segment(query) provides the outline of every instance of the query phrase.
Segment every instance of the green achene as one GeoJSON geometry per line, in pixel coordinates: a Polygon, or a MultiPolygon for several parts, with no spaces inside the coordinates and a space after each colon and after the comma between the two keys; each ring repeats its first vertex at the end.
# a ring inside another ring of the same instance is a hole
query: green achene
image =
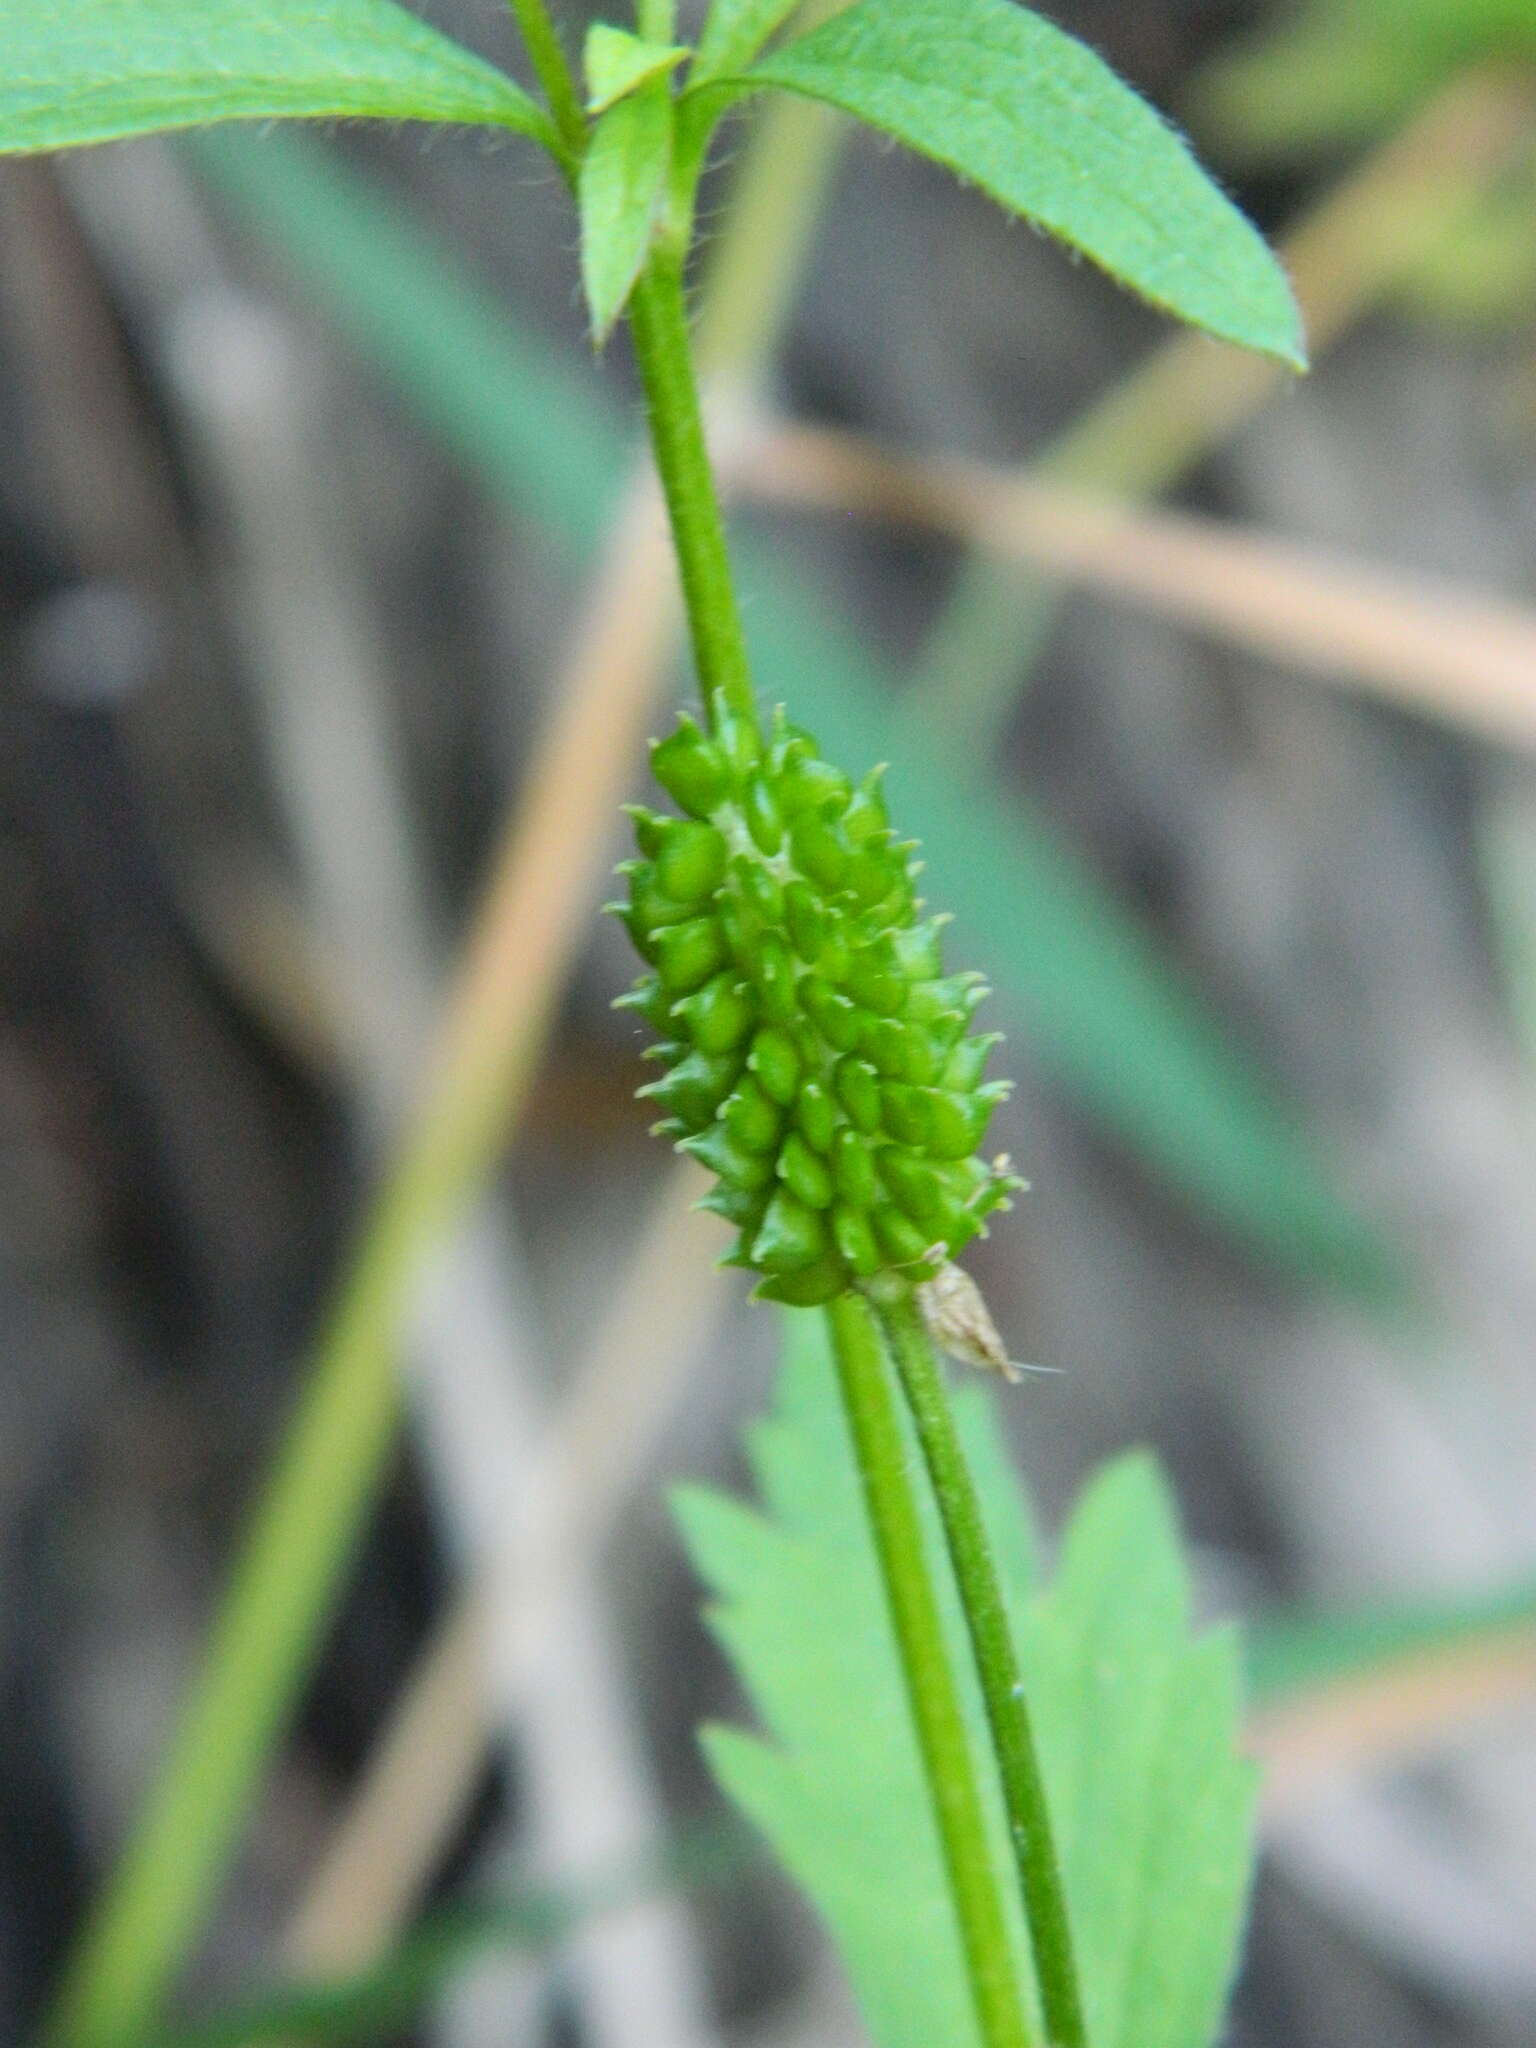
{"type": "Polygon", "coordinates": [[[667,1071],[640,1092],[665,1113],[659,1128],[719,1177],[707,1204],[740,1230],[734,1262],[758,1272],[760,1298],[813,1307],[892,1267],[921,1282],[962,1249],[1020,1184],[1005,1165],[977,1157],[990,1115],[1009,1085],[982,1079],[995,1034],[971,1035],[970,1018],[987,991],[979,974],[945,975],[940,950],[941,918],[923,918],[913,887],[913,844],[895,839],[875,774],[855,788],[781,712],[767,741],[747,721],[723,720],[711,736],[689,720],[653,750],[653,772],[690,818],[634,812],[642,859],[626,864],[630,900],[615,907],[652,970],[622,1002],[664,1034],[652,1053],[667,1071]]]}

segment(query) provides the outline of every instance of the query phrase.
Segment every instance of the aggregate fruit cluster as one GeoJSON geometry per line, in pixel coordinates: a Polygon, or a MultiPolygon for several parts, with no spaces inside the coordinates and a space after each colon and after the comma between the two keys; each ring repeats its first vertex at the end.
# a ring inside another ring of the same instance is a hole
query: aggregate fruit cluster
{"type": "Polygon", "coordinates": [[[687,717],[651,751],[654,775],[685,816],[631,808],[641,857],[621,864],[629,901],[613,905],[650,970],[618,1003],[641,1014],[662,1036],[646,1053],[666,1070],[641,1091],[664,1115],[657,1128],[719,1177],[705,1203],[740,1231],[732,1261],[760,1274],[759,1297],[814,1307],[892,1267],[922,1282],[958,1252],[1022,1183],[978,1153],[991,1112],[1010,1084],[982,1079],[997,1034],[971,1035],[970,1018],[987,991],[978,975],[943,973],[939,917],[924,918],[914,891],[914,844],[894,838],[875,771],[857,788],[779,713],[766,740],[752,721],[726,716],[708,733],[687,717]]]}

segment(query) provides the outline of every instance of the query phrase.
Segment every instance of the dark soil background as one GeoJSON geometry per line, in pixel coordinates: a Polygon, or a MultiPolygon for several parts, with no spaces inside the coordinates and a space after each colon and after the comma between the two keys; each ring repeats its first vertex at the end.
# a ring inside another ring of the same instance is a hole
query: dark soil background
{"type": "MultiPolygon", "coordinates": [[[[354,1086],[356,1062],[304,972],[302,863],[238,515],[240,440],[208,425],[247,372],[299,451],[251,487],[309,491],[371,650],[427,939],[418,987],[376,1019],[398,1078],[528,750],[577,598],[535,533],[500,518],[166,151],[142,145],[0,175],[0,1084],[0,2032],[22,2039],[159,1754],[253,1491],[290,1408],[294,1362],[346,1243],[390,1096],[354,1086]]],[[[1014,1351],[1063,1369],[1013,1405],[1019,1456],[1049,1527],[1094,1459],[1132,1440],[1155,1444],[1174,1476],[1213,1612],[1500,1586],[1536,1570],[1536,1169],[1531,1072],[1506,987],[1487,884],[1489,839],[1536,823],[1529,763],[1084,595],[1070,599],[1010,724],[1005,768],[1133,908],[1314,1135],[1342,1188],[1410,1253],[1454,1337],[1428,1345],[1266,1272],[1081,1111],[1031,1054],[1025,1021],[1004,1017],[1020,1088],[999,1132],[1035,1187],[977,1264],[1014,1351]]],[[[1410,1757],[1330,1775],[1273,1821],[1231,2040],[1256,2048],[1515,2048],[1536,2038],[1536,1714],[1474,1706],[1461,1726],[1410,1757]]],[[[848,145],[778,365],[784,406],[901,445],[1019,461],[1156,343],[1159,322],[935,172],[861,138],[848,145]]],[[[1448,329],[1396,308],[1373,317],[1199,470],[1186,504],[1512,600],[1536,598],[1536,323],[1448,329]]],[[[419,1433],[404,1452],[186,1999],[199,2012],[271,1975],[276,1939],[452,1578],[457,1536],[419,1433]]],[[[630,1037],[606,1006],[629,972],[617,934],[597,923],[497,1197],[536,1385],[578,1355],[667,1161],[646,1140],[630,1037]]],[[[603,1605],[640,1775],[674,1826],[711,1810],[690,1728],[733,1701],[657,1494],[677,1474],[737,1475],[734,1432],[769,1386],[772,1320],[740,1311],[712,1339],[609,1549],[603,1605]]],[[[586,364],[569,220],[558,190],[458,139],[347,132],[333,144],[386,183],[527,320],[586,364]]],[[[685,1916],[703,2040],[827,2047],[859,2037],[807,1918],[771,1873],[753,1873],[685,1916]]],[[[754,516],[898,659],[914,652],[955,567],[952,548],[786,513],[754,516]]],[[[1164,106],[1254,5],[1051,6],[1164,106]]],[[[425,2043],[597,2040],[557,1966],[533,1985],[475,1973],[408,2032],[425,2043]]],[[[537,1766],[504,1745],[435,1888],[538,1874],[537,1766]]],[[[1334,171],[1321,165],[1236,186],[1273,229],[1334,171]]],[[[439,19],[504,54],[490,0],[444,1],[439,19]]],[[[590,378],[629,378],[621,347],[590,378]]]]}

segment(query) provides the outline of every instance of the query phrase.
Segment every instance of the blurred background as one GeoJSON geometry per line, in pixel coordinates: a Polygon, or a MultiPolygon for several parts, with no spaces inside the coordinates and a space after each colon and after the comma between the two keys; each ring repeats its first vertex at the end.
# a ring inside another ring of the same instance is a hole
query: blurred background
{"type": "MultiPolygon", "coordinates": [[[[0,169],[0,1332],[0,2028],[30,2031],[155,1782],[254,1517],[259,1555],[234,1597],[270,1623],[265,1656],[200,1711],[199,1760],[157,1804],[164,2007],[182,2041],[353,2040],[635,2048],[840,2048],[860,2031],[817,1927],[713,1793],[691,1731],[738,1704],[665,1510],[664,1485],[684,1474],[742,1484],[737,1431],[768,1399],[780,1327],[713,1265],[724,1235],[647,1129],[623,931],[597,916],[645,751],[685,689],[623,342],[595,362],[583,332],[566,196],[526,150],[448,134],[239,130],[0,169]],[[302,1702],[268,1769],[257,1770],[287,1678],[302,1702]]],[[[1250,2048],[1509,2048],[1536,2039],[1536,32],[1528,0],[1063,2],[1045,7],[1173,116],[1292,264],[1316,358],[1301,382],[1168,325],[941,175],[804,106],[736,122],[709,190],[700,313],[762,679],[853,770],[888,758],[893,815],[921,837],[956,964],[986,966],[1018,1091],[995,1128],[1034,1188],[973,1261],[1012,1353],[1061,1369],[1008,1396],[1007,1424],[1047,1532],[1094,1461],[1130,1441],[1157,1447],[1181,1497],[1206,1613],[1249,1620],[1253,1745],[1268,1763],[1262,1876],[1230,2040],[1250,2048]]],[[[423,13],[508,64],[511,26],[493,0],[439,0],[423,13]]]]}

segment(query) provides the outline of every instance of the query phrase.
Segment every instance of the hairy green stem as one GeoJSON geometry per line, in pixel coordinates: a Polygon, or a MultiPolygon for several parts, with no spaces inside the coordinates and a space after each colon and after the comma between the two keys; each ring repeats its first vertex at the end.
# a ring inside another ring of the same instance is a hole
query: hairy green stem
{"type": "Polygon", "coordinates": [[[509,0],[536,75],[543,90],[560,139],[569,158],[565,166],[568,173],[579,163],[585,144],[586,127],[581,98],[563,46],[543,0],[509,0]]]}
{"type": "Polygon", "coordinates": [[[1048,2038],[1055,2048],[1086,2048],[1086,2035],[1066,1900],[1028,1703],[980,1501],[959,1440],[941,1370],[914,1294],[906,1290],[877,1303],[876,1314],[895,1360],[939,1509],[976,1663],[995,1750],[1038,1977],[1048,2038]]]}
{"type": "Polygon", "coordinates": [[[826,1309],[839,1378],[958,1919],[979,2029],[985,2048],[1026,2048],[1031,2040],[1000,1880],[987,1832],[975,1761],[961,1709],[930,1566],[894,1386],[875,1313],[861,1295],[844,1294],[826,1309]]]}
{"type": "Polygon", "coordinates": [[[707,715],[713,726],[725,713],[755,721],[756,713],[748,655],[730,563],[722,514],[706,445],[687,311],[682,254],[669,245],[655,251],[633,294],[629,310],[633,344],[645,391],[653,453],[671,523],[692,646],[707,715]]]}

